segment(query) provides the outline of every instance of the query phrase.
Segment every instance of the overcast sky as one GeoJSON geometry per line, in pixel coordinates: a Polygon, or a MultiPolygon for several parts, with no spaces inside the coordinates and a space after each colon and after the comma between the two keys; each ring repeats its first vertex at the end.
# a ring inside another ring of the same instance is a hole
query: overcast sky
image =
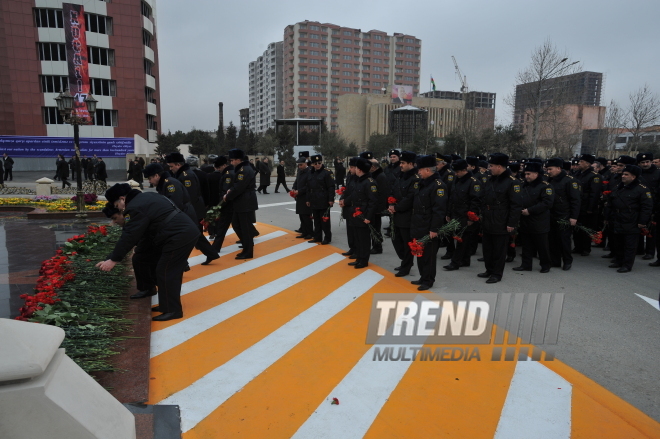
{"type": "Polygon", "coordinates": [[[164,1],[156,0],[160,69],[161,127],[163,132],[190,129],[216,130],[218,122],[218,102],[224,102],[225,124],[239,122],[239,109],[248,107],[249,80],[248,64],[262,54],[269,43],[283,40],[284,27],[304,20],[317,21],[369,31],[373,29],[410,34],[422,40],[420,88],[422,92],[430,89],[429,79],[432,74],[438,90],[460,90],[460,85],[450,56],[455,56],[471,90],[497,93],[496,122],[506,124],[511,122],[511,110],[503,100],[514,89],[516,72],[528,66],[532,51],[548,38],[573,61],[580,60],[583,70],[605,73],[604,90],[600,105],[607,105],[613,98],[621,106],[626,107],[629,93],[647,82],[655,92],[660,93],[659,18],[660,0],[559,0],[539,2],[524,0],[464,0],[460,2],[421,0],[413,2],[390,1],[338,0],[327,2],[293,1],[235,1],[198,0],[194,2],[164,1]]]}

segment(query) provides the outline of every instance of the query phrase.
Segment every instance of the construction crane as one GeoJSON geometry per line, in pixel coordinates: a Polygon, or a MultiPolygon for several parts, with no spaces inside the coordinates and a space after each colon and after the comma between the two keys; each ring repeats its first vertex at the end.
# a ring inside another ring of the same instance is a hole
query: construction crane
{"type": "Polygon", "coordinates": [[[455,71],[459,78],[462,84],[462,86],[460,90],[462,93],[468,93],[468,86],[466,76],[463,75],[460,69],[454,56],[452,56],[452,59],[455,66],[455,71]]]}

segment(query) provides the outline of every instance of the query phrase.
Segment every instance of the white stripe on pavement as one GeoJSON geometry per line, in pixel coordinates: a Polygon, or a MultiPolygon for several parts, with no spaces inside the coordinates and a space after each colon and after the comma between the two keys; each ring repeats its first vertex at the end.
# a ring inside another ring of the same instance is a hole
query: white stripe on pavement
{"type": "Polygon", "coordinates": [[[268,204],[258,205],[259,208],[269,207],[276,206],[286,205],[295,204],[295,201],[291,201],[293,202],[285,202],[268,204]]]}
{"type": "MultiPolygon", "coordinates": [[[[288,233],[281,231],[277,231],[266,235],[254,238],[254,245],[285,235],[288,233]]],[[[192,257],[188,259],[188,263],[190,267],[200,264],[206,260],[206,256],[202,254],[192,257]]],[[[222,248],[221,251],[222,254],[226,254],[234,252],[239,250],[239,244],[234,244],[222,248]]]]}
{"type": "Polygon", "coordinates": [[[556,439],[571,438],[571,411],[572,385],[567,381],[546,367],[542,363],[534,361],[518,361],[507,395],[494,438],[499,439],[525,439],[531,437],[544,437],[556,439]]]}
{"type": "MultiPolygon", "coordinates": [[[[242,264],[219,271],[197,279],[186,282],[182,285],[181,292],[181,296],[232,277],[260,267],[267,264],[284,258],[317,246],[317,244],[305,242],[300,244],[275,252],[259,258],[248,260],[242,264]]],[[[158,304],[158,295],[152,297],[152,305],[158,304]]]]}
{"type": "Polygon", "coordinates": [[[658,300],[654,299],[635,293],[635,295],[642,299],[648,303],[652,306],[657,310],[660,310],[660,304],[658,300]]]}
{"type": "MultiPolygon", "coordinates": [[[[226,233],[225,236],[225,237],[235,233],[233,229],[234,228],[229,228],[226,233]]],[[[210,238],[211,237],[207,235],[206,236],[207,240],[209,240],[210,242],[214,242],[208,238],[210,238]]]]}
{"type": "MultiPolygon", "coordinates": [[[[327,438],[358,439],[364,436],[387,400],[407,371],[413,361],[374,361],[374,351],[377,346],[382,350],[391,346],[379,345],[373,345],[353,368],[333,390],[295,434],[293,438],[303,439],[308,438],[322,439],[327,438]],[[332,405],[331,401],[334,396],[339,400],[339,405],[332,405]]],[[[410,348],[421,348],[423,345],[403,345],[391,347],[397,351],[402,346],[408,353],[410,348]]]]}
{"type": "Polygon", "coordinates": [[[158,331],[152,332],[150,349],[152,358],[175,347],[197,335],[230,318],[310,277],[310,274],[317,273],[345,259],[338,254],[334,253],[322,259],[287,275],[226,302],[209,309],[200,314],[158,331]]]}
{"type": "Polygon", "coordinates": [[[158,403],[168,405],[179,405],[181,410],[181,426],[184,433],[190,430],[232,396],[331,318],[379,282],[383,276],[371,270],[367,270],[309,308],[260,341],[184,389],[158,403]]]}

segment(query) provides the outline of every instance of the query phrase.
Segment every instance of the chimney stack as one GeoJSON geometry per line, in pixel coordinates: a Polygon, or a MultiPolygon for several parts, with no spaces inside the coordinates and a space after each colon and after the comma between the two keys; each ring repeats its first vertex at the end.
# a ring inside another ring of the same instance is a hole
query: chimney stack
{"type": "Polygon", "coordinates": [[[223,130],[224,132],[224,125],[223,106],[223,102],[219,102],[219,129],[223,130]]]}

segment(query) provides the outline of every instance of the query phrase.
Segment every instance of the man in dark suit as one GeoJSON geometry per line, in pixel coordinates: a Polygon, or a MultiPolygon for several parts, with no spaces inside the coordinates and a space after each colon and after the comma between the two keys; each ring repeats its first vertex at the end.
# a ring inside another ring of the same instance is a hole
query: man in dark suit
{"type": "Polygon", "coordinates": [[[274,192],[278,194],[278,189],[281,184],[288,193],[290,191],[289,190],[286,183],[286,175],[284,165],[284,161],[280,161],[278,166],[277,167],[277,181],[276,186],[274,192]]]}

